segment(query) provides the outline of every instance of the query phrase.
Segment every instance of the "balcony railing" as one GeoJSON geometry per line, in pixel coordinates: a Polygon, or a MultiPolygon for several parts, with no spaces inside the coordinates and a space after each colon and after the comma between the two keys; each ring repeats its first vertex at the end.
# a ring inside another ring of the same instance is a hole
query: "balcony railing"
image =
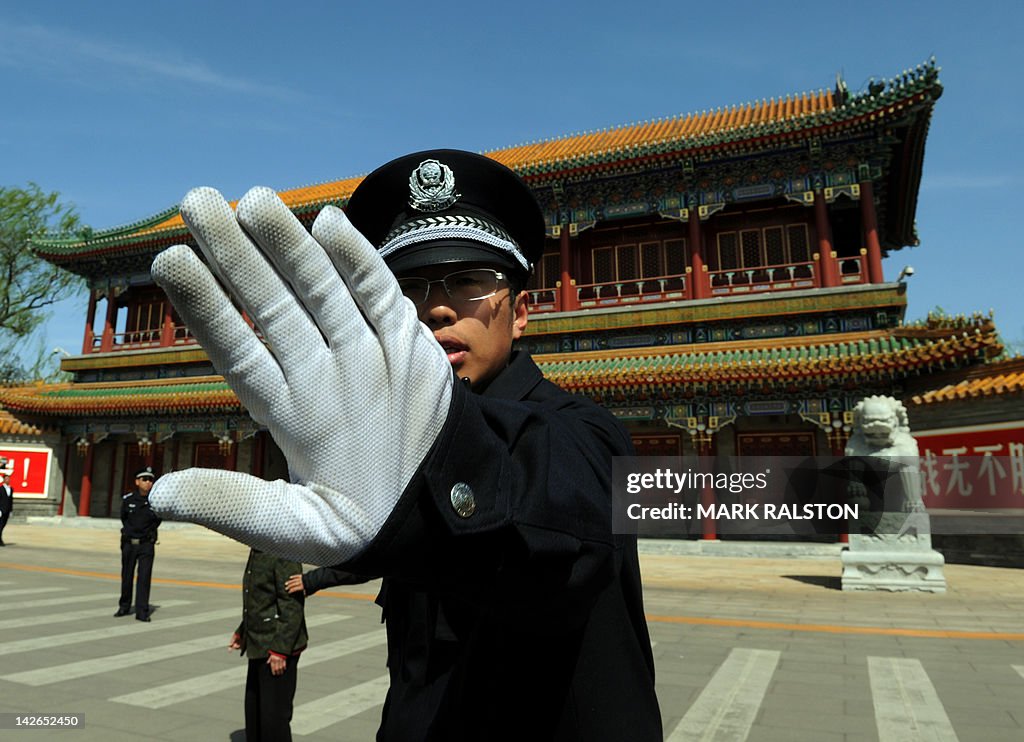
{"type": "MultiPolygon", "coordinates": [[[[111,351],[120,351],[194,344],[198,343],[185,325],[174,326],[169,338],[169,342],[164,341],[164,332],[163,328],[119,332],[112,334],[112,340],[111,351]]],[[[87,352],[94,353],[103,351],[103,335],[94,335],[92,338],[91,347],[87,352]]]]}
{"type": "Polygon", "coordinates": [[[590,308],[683,299],[687,298],[686,289],[687,276],[683,275],[644,278],[589,284],[581,284],[576,286],[577,303],[580,308],[590,308]]]}
{"type": "MultiPolygon", "coordinates": [[[[575,294],[576,306],[581,309],[608,307],[692,299],[692,274],[683,274],[577,285],[533,288],[528,290],[530,312],[541,314],[562,311],[562,291],[567,290],[575,294]]],[[[816,261],[752,268],[708,271],[711,297],[751,293],[759,293],[821,287],[816,261]]],[[[162,328],[113,333],[109,351],[131,350],[197,344],[196,340],[184,325],[175,325],[166,339],[162,328]]],[[[866,254],[834,259],[840,285],[868,283],[866,254]]],[[[87,333],[85,353],[104,351],[103,336],[87,333]]]]}
{"type": "Polygon", "coordinates": [[[812,288],[820,285],[816,277],[816,267],[814,261],[800,263],[710,271],[710,288],[712,296],[812,288]]]}
{"type": "Polygon", "coordinates": [[[552,288],[546,288],[528,289],[529,303],[529,308],[530,312],[537,313],[554,312],[560,310],[561,290],[560,286],[552,288]]]}
{"type": "Polygon", "coordinates": [[[850,284],[868,283],[867,266],[866,257],[863,255],[852,257],[838,258],[837,261],[839,271],[840,281],[843,285],[850,284]]]}

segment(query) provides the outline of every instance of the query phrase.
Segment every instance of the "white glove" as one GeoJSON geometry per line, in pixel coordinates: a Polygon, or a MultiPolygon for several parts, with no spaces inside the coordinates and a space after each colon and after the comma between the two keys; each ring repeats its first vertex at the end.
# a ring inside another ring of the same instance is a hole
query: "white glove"
{"type": "Polygon", "coordinates": [[[287,458],[292,483],[268,482],[249,475],[221,470],[190,469],[160,477],[149,496],[154,508],[165,517],[199,523],[256,548],[305,563],[340,564],[354,557],[374,539],[443,427],[451,400],[453,375],[445,353],[423,324],[379,255],[338,208],[328,206],[317,216],[311,236],[271,189],[254,188],[239,202],[236,215],[216,190],[201,187],[185,195],[180,212],[207,259],[209,268],[185,245],[174,246],[157,255],[151,273],[255,421],[265,425],[287,458]],[[263,343],[240,314],[243,309],[266,339],[263,343]]]}

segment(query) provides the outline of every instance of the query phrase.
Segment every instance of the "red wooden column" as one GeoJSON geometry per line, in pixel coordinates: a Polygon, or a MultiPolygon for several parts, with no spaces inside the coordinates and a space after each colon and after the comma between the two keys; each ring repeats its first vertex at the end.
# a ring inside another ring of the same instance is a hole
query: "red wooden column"
{"type": "Polygon", "coordinates": [[[868,279],[870,283],[880,283],[884,282],[881,258],[881,249],[878,235],[877,218],[874,201],[872,180],[868,179],[860,183],[860,198],[862,222],[867,252],[868,270],[868,279]]]}
{"type": "Polygon", "coordinates": [[[257,431],[253,437],[252,449],[253,449],[250,473],[255,477],[263,478],[265,449],[265,435],[264,431],[257,431]]]}
{"type": "Polygon", "coordinates": [[[831,227],[828,218],[823,190],[814,190],[814,199],[815,222],[818,239],[818,251],[819,257],[818,264],[821,277],[821,285],[825,287],[833,287],[839,284],[837,267],[833,249],[831,227]]]}
{"type": "Polygon", "coordinates": [[[692,271],[690,278],[691,285],[689,293],[691,299],[702,299],[710,297],[710,286],[709,275],[706,271],[702,246],[702,232],[697,208],[691,208],[689,212],[688,229],[689,254],[692,271]]]}
{"type": "Polygon", "coordinates": [[[171,303],[168,298],[164,303],[163,320],[160,341],[160,347],[171,347],[174,343],[174,327],[171,303]]]}
{"type": "Polygon", "coordinates": [[[90,293],[82,351],[83,354],[91,353],[93,349],[94,337],[94,332],[93,328],[95,319],[96,306],[97,300],[97,290],[91,290],[90,293]]]}
{"type": "Polygon", "coordinates": [[[59,516],[63,516],[66,498],[68,493],[67,484],[67,476],[70,466],[72,451],[72,444],[70,441],[66,444],[61,475],[61,484],[60,497],[57,514],[59,516]]]}
{"type": "Polygon", "coordinates": [[[92,477],[94,457],[94,445],[90,444],[86,450],[80,489],[80,494],[78,511],[78,515],[82,517],[89,517],[91,506],[92,482],[92,477]]]}
{"type": "Polygon", "coordinates": [[[569,224],[562,224],[560,238],[560,298],[559,307],[560,311],[572,311],[578,309],[578,300],[572,276],[571,265],[571,250],[569,224]]]}
{"type": "Polygon", "coordinates": [[[229,471],[237,471],[237,453],[240,442],[234,440],[235,436],[232,435],[231,440],[231,445],[227,452],[225,463],[225,468],[229,471]]]}
{"type": "MultiPolygon", "coordinates": [[[[841,434],[841,428],[836,428],[833,424],[833,428],[827,430],[826,435],[829,442],[830,450],[832,456],[838,459],[845,456],[845,447],[847,438],[841,434]]],[[[845,544],[849,543],[849,525],[844,532],[837,534],[837,543],[845,544]]]]}
{"type": "Polygon", "coordinates": [[[114,338],[114,329],[116,318],[117,307],[113,289],[108,289],[107,300],[107,309],[100,349],[101,352],[109,352],[113,350],[114,338]]]}
{"type": "MultiPolygon", "coordinates": [[[[714,453],[717,447],[715,438],[708,434],[706,439],[702,430],[696,435],[695,445],[699,459],[703,463],[707,464],[707,471],[712,471],[714,463],[714,453]]],[[[712,515],[701,519],[702,531],[701,540],[717,540],[716,518],[712,515]]],[[[711,512],[715,503],[715,498],[713,486],[709,484],[704,486],[701,495],[701,504],[707,512],[711,512]]],[[[705,467],[701,466],[701,471],[705,472],[705,467]]]]}

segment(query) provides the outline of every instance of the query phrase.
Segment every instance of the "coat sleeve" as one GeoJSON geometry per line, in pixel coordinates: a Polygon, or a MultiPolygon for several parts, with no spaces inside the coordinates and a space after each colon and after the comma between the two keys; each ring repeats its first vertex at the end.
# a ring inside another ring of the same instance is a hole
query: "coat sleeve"
{"type": "Polygon", "coordinates": [[[370,581],[375,578],[354,574],[338,566],[332,567],[320,567],[303,574],[302,578],[304,590],[307,596],[313,595],[320,590],[341,585],[361,584],[370,581]]]}
{"type": "Polygon", "coordinates": [[[520,613],[544,605],[558,615],[583,616],[588,605],[616,573],[615,540],[612,533],[611,476],[612,456],[633,453],[628,434],[608,412],[590,402],[559,391],[545,395],[538,401],[512,401],[478,396],[457,383],[449,416],[441,435],[379,536],[366,552],[347,566],[350,571],[390,576],[492,603],[506,601],[508,609],[520,613]]]}

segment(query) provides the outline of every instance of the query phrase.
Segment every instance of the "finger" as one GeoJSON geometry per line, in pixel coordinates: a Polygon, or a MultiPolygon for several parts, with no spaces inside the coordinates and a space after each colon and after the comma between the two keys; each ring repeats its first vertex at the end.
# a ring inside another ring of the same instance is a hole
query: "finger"
{"type": "Polygon", "coordinates": [[[328,341],[347,338],[352,329],[366,325],[359,310],[351,298],[344,282],[322,246],[317,242],[272,189],[260,187],[252,189],[239,202],[236,212],[239,223],[273,263],[281,277],[289,283],[294,293],[328,341]]]}
{"type": "Polygon", "coordinates": [[[316,240],[327,249],[328,254],[347,284],[354,300],[358,304],[367,320],[381,336],[385,337],[408,320],[408,313],[415,317],[415,310],[402,294],[397,281],[376,250],[351,223],[342,210],[328,205],[320,213],[312,226],[312,233],[316,240]]]}
{"type": "Polygon", "coordinates": [[[287,483],[280,480],[269,482],[247,474],[222,470],[192,468],[166,474],[158,480],[149,496],[151,507],[163,518],[198,523],[256,549],[299,562],[320,565],[338,564],[351,559],[367,547],[381,526],[373,516],[353,499],[326,488],[287,483]]]}
{"type": "Polygon", "coordinates": [[[229,205],[214,188],[197,188],[189,192],[182,201],[181,214],[214,271],[264,334],[274,354],[280,358],[284,367],[307,360],[311,349],[323,345],[320,334],[300,303],[267,258],[243,231],[229,205]]]}
{"type": "Polygon", "coordinates": [[[270,353],[239,313],[207,267],[188,246],[178,245],[162,251],[155,259],[151,268],[152,277],[166,293],[189,329],[206,352],[217,371],[223,375],[248,411],[258,420],[265,422],[267,409],[255,390],[280,387],[283,381],[279,368],[270,353]]]}

